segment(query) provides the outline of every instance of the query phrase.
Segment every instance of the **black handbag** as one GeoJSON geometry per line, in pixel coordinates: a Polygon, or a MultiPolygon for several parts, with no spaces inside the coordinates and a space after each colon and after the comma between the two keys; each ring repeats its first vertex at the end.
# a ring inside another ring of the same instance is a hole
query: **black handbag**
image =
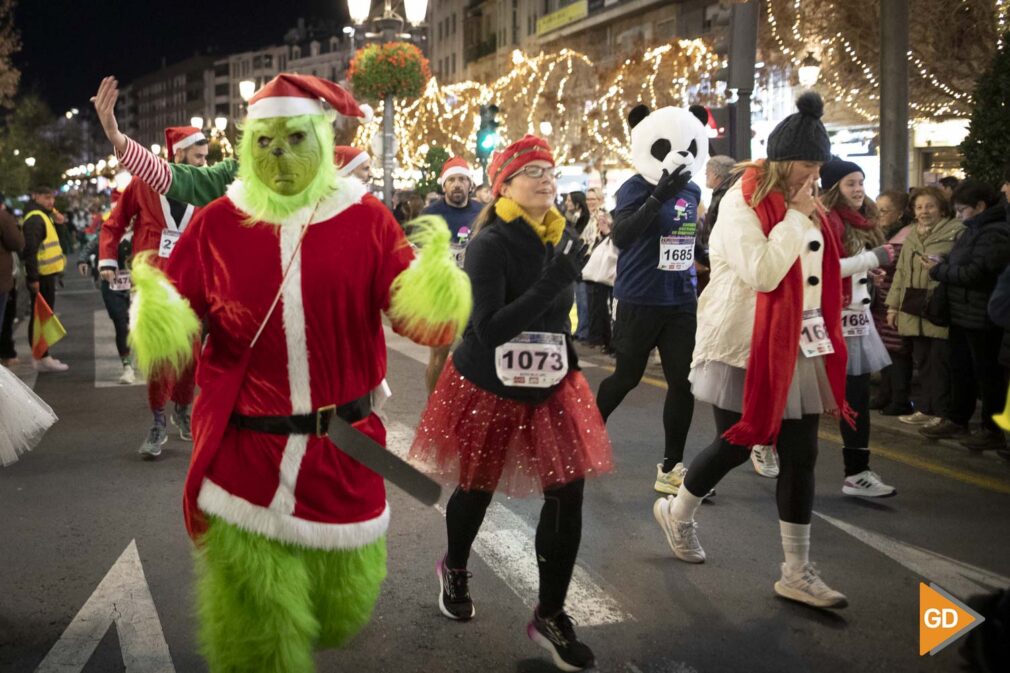
{"type": "Polygon", "coordinates": [[[930,292],[923,317],[937,326],[946,327],[950,325],[950,306],[948,289],[946,284],[941,282],[930,292]]]}
{"type": "Polygon", "coordinates": [[[924,317],[928,300],[927,290],[922,288],[910,288],[905,289],[899,309],[902,312],[919,317],[924,317]]]}

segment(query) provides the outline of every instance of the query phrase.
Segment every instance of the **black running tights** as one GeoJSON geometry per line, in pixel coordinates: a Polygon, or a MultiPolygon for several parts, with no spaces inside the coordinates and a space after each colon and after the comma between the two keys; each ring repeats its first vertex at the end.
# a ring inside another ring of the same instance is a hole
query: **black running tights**
{"type": "MultiPolygon", "coordinates": [[[[535,548],[539,573],[539,601],[542,614],[554,614],[562,609],[571,579],[581,539],[584,480],[580,479],[557,488],[545,490],[543,506],[535,538],[535,548]]],[[[457,486],[446,506],[446,522],[448,542],[447,567],[454,569],[466,568],[472,546],[493,496],[491,492],[474,490],[466,491],[457,486]]]]}
{"type": "MultiPolygon", "coordinates": [[[[776,498],[780,520],[797,524],[809,524],[811,520],[815,486],[814,471],[818,450],[817,435],[820,415],[806,415],[799,419],[783,421],[777,443],[780,471],[777,481],[776,498]]],[[[729,471],[747,461],[750,454],[750,448],[731,444],[721,436],[741,418],[741,414],[713,407],[717,433],[715,441],[698,455],[690,465],[684,484],[690,493],[700,497],[709,492],[729,471]]]]}

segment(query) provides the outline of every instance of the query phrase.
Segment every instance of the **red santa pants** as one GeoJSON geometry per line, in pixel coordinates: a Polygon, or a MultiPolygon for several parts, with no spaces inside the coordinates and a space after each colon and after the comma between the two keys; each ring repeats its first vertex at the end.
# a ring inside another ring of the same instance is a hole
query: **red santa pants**
{"type": "Polygon", "coordinates": [[[170,399],[178,405],[187,406],[193,402],[194,396],[196,366],[200,348],[200,342],[194,343],[192,359],[188,367],[179,374],[169,371],[154,373],[149,377],[147,390],[150,409],[154,411],[163,410],[170,399]]]}

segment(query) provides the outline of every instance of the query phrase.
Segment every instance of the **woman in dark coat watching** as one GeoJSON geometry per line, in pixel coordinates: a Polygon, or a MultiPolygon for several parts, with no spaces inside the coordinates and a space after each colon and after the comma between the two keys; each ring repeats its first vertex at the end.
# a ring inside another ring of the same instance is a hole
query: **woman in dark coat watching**
{"type": "MultiPolygon", "coordinates": [[[[1002,411],[1006,400],[1007,384],[1005,373],[998,363],[1003,330],[988,317],[988,304],[999,276],[1010,262],[1010,226],[1007,222],[1006,203],[997,200],[997,193],[991,186],[969,178],[959,184],[954,193],[953,202],[957,216],[964,221],[966,229],[955,243],[947,259],[936,264],[930,271],[931,277],[946,285],[950,312],[952,347],[959,342],[966,344],[972,369],[982,398],[981,431],[971,436],[966,436],[968,422],[975,411],[975,390],[953,388],[950,422],[963,428],[960,434],[966,435],[961,443],[969,449],[978,451],[1003,449],[1007,446],[1003,433],[992,420],[992,416],[1002,411]]],[[[957,354],[952,352],[952,359],[957,361],[957,354]]]]}

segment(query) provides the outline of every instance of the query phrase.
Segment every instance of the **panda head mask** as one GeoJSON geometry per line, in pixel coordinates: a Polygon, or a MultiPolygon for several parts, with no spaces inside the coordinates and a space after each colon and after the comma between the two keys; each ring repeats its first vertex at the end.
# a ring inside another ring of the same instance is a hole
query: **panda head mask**
{"type": "Polygon", "coordinates": [[[638,105],[629,112],[628,121],[630,126],[632,163],[636,171],[652,184],[658,183],[664,169],[672,173],[682,164],[695,177],[702,175],[708,159],[707,111],[701,106],[692,106],[690,110],[668,106],[651,112],[646,105],[638,105]]]}

